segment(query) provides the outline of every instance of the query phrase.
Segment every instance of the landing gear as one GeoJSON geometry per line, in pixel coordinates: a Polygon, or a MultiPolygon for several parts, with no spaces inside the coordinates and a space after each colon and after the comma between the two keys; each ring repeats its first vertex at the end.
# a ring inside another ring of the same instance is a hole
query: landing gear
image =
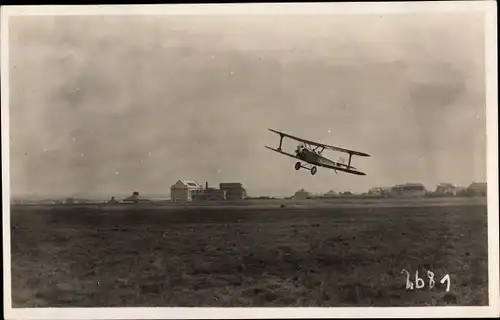
{"type": "Polygon", "coordinates": [[[294,167],[295,167],[295,170],[301,170],[299,169],[304,168],[310,170],[311,174],[314,175],[315,175],[317,171],[317,167],[315,166],[310,166],[310,168],[308,164],[304,164],[304,166],[301,162],[297,162],[294,167]]]}

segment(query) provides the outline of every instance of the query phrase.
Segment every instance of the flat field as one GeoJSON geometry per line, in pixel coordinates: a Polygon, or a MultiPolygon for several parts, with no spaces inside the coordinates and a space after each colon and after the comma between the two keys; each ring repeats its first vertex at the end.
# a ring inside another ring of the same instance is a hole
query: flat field
{"type": "Polygon", "coordinates": [[[283,207],[276,205],[265,207],[206,207],[174,208],[127,206],[110,208],[93,206],[13,207],[11,214],[12,307],[146,307],[197,306],[238,307],[375,306],[488,305],[487,221],[486,204],[451,202],[440,205],[335,205],[283,207]],[[413,289],[406,289],[407,275],[403,269],[409,272],[413,289]],[[434,285],[431,289],[428,271],[433,273],[434,285]],[[439,281],[448,274],[449,281],[439,281]],[[416,271],[421,281],[415,282],[416,271]]]}

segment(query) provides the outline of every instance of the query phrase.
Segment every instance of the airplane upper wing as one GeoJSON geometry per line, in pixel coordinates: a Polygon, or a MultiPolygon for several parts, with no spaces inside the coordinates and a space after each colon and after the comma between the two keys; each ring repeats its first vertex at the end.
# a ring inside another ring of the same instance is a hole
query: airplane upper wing
{"type": "Polygon", "coordinates": [[[367,157],[371,156],[369,154],[361,152],[343,148],[338,147],[324,144],[308,140],[293,136],[283,132],[278,131],[273,129],[268,129],[271,131],[280,135],[305,143],[319,147],[323,147],[330,150],[342,152],[354,155],[367,157]]]}

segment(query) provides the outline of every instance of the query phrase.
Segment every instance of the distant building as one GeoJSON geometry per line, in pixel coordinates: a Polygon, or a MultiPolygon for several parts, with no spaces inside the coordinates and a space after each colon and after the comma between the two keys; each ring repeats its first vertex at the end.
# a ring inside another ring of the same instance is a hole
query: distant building
{"type": "Polygon", "coordinates": [[[397,185],[391,188],[391,196],[402,197],[421,197],[426,195],[427,191],[425,187],[420,183],[407,183],[405,184],[397,185]]]}
{"type": "MultiPolygon", "coordinates": [[[[120,202],[125,203],[129,203],[127,204],[134,203],[147,203],[152,202],[148,199],[144,198],[140,197],[140,196],[139,192],[135,191],[131,196],[127,197],[120,202]]],[[[114,198],[115,197],[111,198],[114,199],[114,198]]]]}
{"type": "Polygon", "coordinates": [[[119,202],[113,195],[110,200],[106,201],[107,204],[118,204],[119,202]]]}
{"type": "Polygon", "coordinates": [[[353,195],[353,193],[349,191],[342,191],[344,192],[340,192],[339,195],[348,196],[353,195]]]}
{"type": "Polygon", "coordinates": [[[456,195],[457,189],[456,185],[451,183],[441,183],[437,185],[435,193],[441,195],[456,195]]]}
{"type": "Polygon", "coordinates": [[[246,190],[243,187],[241,183],[220,183],[219,187],[221,188],[219,189],[225,192],[225,196],[227,200],[238,200],[245,199],[247,196],[246,190]]]}
{"type": "Polygon", "coordinates": [[[368,194],[371,195],[375,195],[380,196],[384,194],[384,188],[380,187],[373,187],[369,189],[368,194]]]}
{"type": "Polygon", "coordinates": [[[333,198],[337,196],[337,193],[335,191],[331,190],[329,191],[319,197],[322,198],[327,199],[329,198],[333,198]]]}
{"type": "Polygon", "coordinates": [[[303,189],[301,189],[295,193],[293,197],[294,199],[299,200],[304,200],[310,197],[311,197],[311,193],[303,189]]]}
{"type": "Polygon", "coordinates": [[[122,202],[127,203],[137,203],[139,200],[139,192],[135,191],[137,192],[133,192],[133,194],[131,196],[127,197],[126,198],[122,200],[122,202]]]}
{"type": "Polygon", "coordinates": [[[460,186],[456,186],[455,191],[455,196],[465,196],[469,195],[467,193],[467,188],[465,187],[460,186]]]}
{"type": "Polygon", "coordinates": [[[248,196],[244,199],[253,200],[257,199],[260,200],[267,200],[276,199],[275,197],[267,196],[262,196],[250,197],[248,196]]]}
{"type": "Polygon", "coordinates": [[[388,197],[390,196],[391,192],[391,187],[382,187],[382,193],[383,197],[387,198],[388,197]]]}
{"type": "Polygon", "coordinates": [[[203,189],[197,182],[190,180],[178,180],[175,184],[171,186],[171,200],[175,202],[185,202],[192,201],[192,195],[197,191],[203,189]]]}
{"type": "Polygon", "coordinates": [[[323,195],[318,193],[310,193],[310,195],[306,198],[309,199],[318,199],[322,198],[323,195]]]}
{"type": "Polygon", "coordinates": [[[192,192],[192,200],[195,201],[210,201],[225,200],[226,198],[226,192],[223,190],[211,187],[208,186],[208,181],[204,189],[194,190],[192,192]]]}
{"type": "Polygon", "coordinates": [[[467,193],[472,196],[487,196],[487,183],[485,182],[477,183],[479,182],[473,182],[467,189],[467,193]]]}

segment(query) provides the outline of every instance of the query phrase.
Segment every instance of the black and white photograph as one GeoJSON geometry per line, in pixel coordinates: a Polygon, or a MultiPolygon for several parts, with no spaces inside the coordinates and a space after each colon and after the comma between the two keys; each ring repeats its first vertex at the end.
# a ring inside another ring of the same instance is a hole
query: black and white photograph
{"type": "Polygon", "coordinates": [[[386,3],[219,4],[2,7],[2,167],[5,319],[183,318],[253,318],[417,316],[448,317],[499,316],[498,235],[498,132],[496,3],[492,1],[386,3]]]}

